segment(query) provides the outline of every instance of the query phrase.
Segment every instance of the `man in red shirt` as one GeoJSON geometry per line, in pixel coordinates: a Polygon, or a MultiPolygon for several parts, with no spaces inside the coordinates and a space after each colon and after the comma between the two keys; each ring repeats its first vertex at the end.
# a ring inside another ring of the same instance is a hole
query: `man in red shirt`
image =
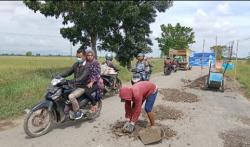
{"type": "Polygon", "coordinates": [[[127,121],[124,126],[123,129],[124,131],[131,132],[134,130],[135,123],[136,123],[140,115],[142,105],[146,99],[145,110],[146,112],[150,122],[151,126],[154,126],[155,124],[155,115],[152,111],[153,106],[157,95],[158,90],[156,85],[153,83],[149,81],[141,81],[131,86],[133,87],[122,87],[119,94],[121,101],[125,101],[125,117],[127,121]],[[133,101],[133,105],[132,103],[133,101]]]}

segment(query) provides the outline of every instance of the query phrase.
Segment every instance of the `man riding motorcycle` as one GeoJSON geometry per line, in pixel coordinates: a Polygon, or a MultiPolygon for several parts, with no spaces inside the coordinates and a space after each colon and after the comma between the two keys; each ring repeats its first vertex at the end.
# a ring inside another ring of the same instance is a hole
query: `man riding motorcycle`
{"type": "Polygon", "coordinates": [[[144,60],[145,56],[143,53],[139,53],[137,56],[137,60],[138,60],[136,64],[136,69],[135,67],[136,72],[140,72],[141,76],[143,81],[149,80],[150,68],[150,67],[149,63],[144,60]]]}
{"type": "Polygon", "coordinates": [[[85,88],[88,83],[87,83],[89,75],[89,71],[86,65],[86,61],[85,60],[86,56],[83,50],[82,49],[78,49],[76,56],[77,58],[77,62],[74,63],[71,68],[65,71],[64,73],[58,75],[64,78],[74,74],[74,78],[73,80],[69,80],[68,83],[74,87],[76,89],[70,93],[68,97],[70,102],[72,103],[72,107],[74,112],[74,118],[76,119],[80,119],[83,115],[82,111],[80,110],[79,105],[77,99],[79,97],[85,92],[85,88]]]}
{"type": "Polygon", "coordinates": [[[118,70],[114,65],[112,62],[113,58],[113,55],[111,53],[107,53],[105,56],[105,58],[106,60],[102,63],[105,64],[109,67],[114,69],[115,71],[119,71],[118,70]]]}
{"type": "Polygon", "coordinates": [[[114,56],[110,53],[108,53],[105,55],[105,59],[106,59],[102,64],[103,67],[104,65],[105,69],[102,69],[106,71],[102,73],[102,77],[105,79],[108,79],[109,83],[112,83],[110,84],[112,89],[115,90],[117,88],[119,88],[119,81],[116,80],[120,80],[118,78],[118,74],[116,73],[120,70],[112,63],[113,57],[114,56]]]}

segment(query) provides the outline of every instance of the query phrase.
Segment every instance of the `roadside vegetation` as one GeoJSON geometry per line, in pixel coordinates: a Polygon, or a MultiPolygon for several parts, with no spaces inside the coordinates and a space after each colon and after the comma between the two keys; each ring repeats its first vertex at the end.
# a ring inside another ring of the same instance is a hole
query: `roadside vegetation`
{"type": "MultiPolygon", "coordinates": [[[[244,86],[245,90],[245,94],[250,100],[250,76],[249,78],[250,72],[250,65],[248,60],[240,60],[239,62],[238,60],[237,70],[236,79],[244,86]]],[[[235,72],[236,71],[232,70],[228,72],[228,75],[232,77],[233,79],[235,76],[235,72]]]]}

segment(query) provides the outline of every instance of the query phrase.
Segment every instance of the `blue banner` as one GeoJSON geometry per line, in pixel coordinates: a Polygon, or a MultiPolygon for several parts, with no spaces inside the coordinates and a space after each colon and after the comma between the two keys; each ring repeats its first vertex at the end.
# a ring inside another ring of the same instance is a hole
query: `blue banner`
{"type": "Polygon", "coordinates": [[[215,53],[192,53],[189,58],[189,64],[192,66],[201,66],[206,67],[204,66],[209,66],[209,65],[211,61],[211,65],[214,66],[215,66],[215,53]]]}
{"type": "Polygon", "coordinates": [[[227,70],[233,70],[235,66],[233,63],[228,63],[228,66],[227,63],[223,63],[222,66],[223,69],[225,69],[227,65],[227,70]]]}

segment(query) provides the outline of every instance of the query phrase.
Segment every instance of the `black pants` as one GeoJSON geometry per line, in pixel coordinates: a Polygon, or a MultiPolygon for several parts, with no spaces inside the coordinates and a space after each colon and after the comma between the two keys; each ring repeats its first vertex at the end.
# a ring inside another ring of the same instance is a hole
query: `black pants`
{"type": "Polygon", "coordinates": [[[86,99],[87,97],[93,106],[96,105],[97,101],[96,98],[91,95],[92,93],[98,90],[98,86],[97,83],[94,83],[92,87],[93,88],[90,88],[86,87],[84,95],[85,97],[86,95],[86,99]]]}

